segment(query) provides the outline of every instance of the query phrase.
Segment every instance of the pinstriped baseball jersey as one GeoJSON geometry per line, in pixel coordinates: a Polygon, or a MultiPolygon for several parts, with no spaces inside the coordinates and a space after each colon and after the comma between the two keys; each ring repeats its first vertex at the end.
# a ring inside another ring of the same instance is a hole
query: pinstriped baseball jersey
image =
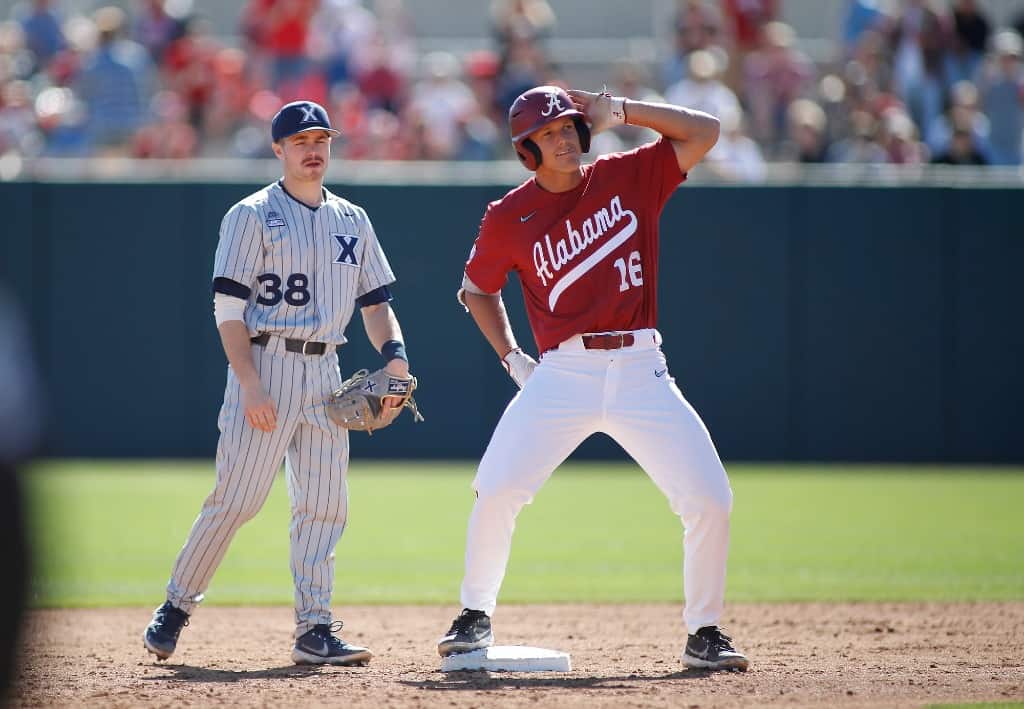
{"type": "Polygon", "coordinates": [[[237,530],[261,509],[284,460],[291,509],[290,556],[294,586],[295,638],[292,661],[302,664],[364,664],[372,653],[333,638],[331,605],[335,576],[334,550],[347,524],[349,443],[348,430],[332,422],[326,412],[330,394],[342,384],[338,346],[346,342],[345,330],[357,307],[372,314],[373,326],[366,330],[375,348],[377,335],[401,336],[388,302],[395,277],[364,209],[325,190],[322,180],[330,160],[330,138],[336,134],[322,106],[305,100],[283,106],[270,125],[275,153],[283,164],[283,178],[233,204],[222,220],[213,272],[215,314],[229,364],[223,403],[219,415],[215,483],[175,561],[167,587],[167,602],[158,608],[143,637],[146,649],[162,660],[174,653],[183,613],[192,614],[202,600],[237,530]],[[246,353],[244,331],[237,325],[238,302],[226,306],[220,294],[244,300],[241,316],[251,339],[246,353]],[[316,207],[299,200],[285,186],[321,195],[316,207]]]}
{"type": "Polygon", "coordinates": [[[234,204],[222,221],[214,269],[214,290],[247,300],[243,315],[249,334],[270,333],[276,336],[251,350],[260,383],[276,408],[277,426],[269,433],[253,427],[246,420],[240,381],[230,366],[220,416],[216,482],[176,560],[166,592],[169,602],[191,614],[201,601],[237,529],[262,507],[284,458],[292,507],[291,566],[295,588],[296,637],[332,619],[330,604],[334,580],[334,548],[347,525],[348,432],[329,421],[325,408],[325,397],[341,384],[338,354],[333,347],[316,356],[286,351],[284,338],[341,345],[346,341],[344,330],[357,307],[391,299],[386,286],[396,280],[364,209],[325,190],[322,205],[313,209],[289,195],[278,181],[234,204]]]}
{"type": "Polygon", "coordinates": [[[344,330],[355,310],[357,297],[394,282],[395,278],[365,210],[324,189],[325,199],[319,208],[313,209],[289,196],[280,182],[276,182],[236,203],[222,219],[219,243],[215,258],[214,277],[230,279],[246,288],[231,294],[246,298],[245,323],[251,334],[266,332],[290,338],[323,342],[338,345],[345,343],[344,330]]]}

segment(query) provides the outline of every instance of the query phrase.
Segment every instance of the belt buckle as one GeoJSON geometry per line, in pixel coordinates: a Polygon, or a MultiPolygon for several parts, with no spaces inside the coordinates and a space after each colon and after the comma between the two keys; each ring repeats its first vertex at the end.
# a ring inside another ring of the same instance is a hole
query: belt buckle
{"type": "Polygon", "coordinates": [[[617,333],[617,334],[619,338],[619,344],[617,348],[617,349],[621,349],[625,347],[625,334],[621,332],[619,333],[617,333]]]}
{"type": "Polygon", "coordinates": [[[303,341],[302,345],[301,354],[306,355],[310,354],[307,350],[307,345],[317,344],[310,341],[303,341]]]}

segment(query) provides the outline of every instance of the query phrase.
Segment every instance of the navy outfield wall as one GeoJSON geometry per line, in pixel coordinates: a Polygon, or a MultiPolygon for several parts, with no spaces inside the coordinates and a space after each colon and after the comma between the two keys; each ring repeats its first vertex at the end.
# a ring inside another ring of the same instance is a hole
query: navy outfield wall
{"type": "MultiPolygon", "coordinates": [[[[1020,189],[769,187],[753,188],[687,186],[676,192],[663,213],[659,321],[675,380],[705,419],[725,459],[761,460],[1024,461],[1024,330],[1022,324],[1024,249],[1020,189]]],[[[226,208],[259,185],[0,183],[0,211],[5,220],[0,248],[0,275],[29,312],[51,395],[50,454],[61,456],[211,456],[216,448],[216,414],[223,393],[225,362],[211,315],[209,281],[219,222],[226,208]]],[[[428,421],[415,426],[405,419],[376,437],[352,436],[355,456],[478,457],[514,388],[455,297],[461,270],[485,204],[505,192],[505,186],[352,186],[336,190],[366,207],[398,275],[395,304],[422,387],[417,397],[428,421]]],[[[356,318],[342,352],[342,373],[379,363],[356,318]]],[[[505,296],[520,339],[533,350],[514,278],[505,296]]],[[[583,444],[579,457],[621,457],[618,447],[600,435],[583,444]]]]}

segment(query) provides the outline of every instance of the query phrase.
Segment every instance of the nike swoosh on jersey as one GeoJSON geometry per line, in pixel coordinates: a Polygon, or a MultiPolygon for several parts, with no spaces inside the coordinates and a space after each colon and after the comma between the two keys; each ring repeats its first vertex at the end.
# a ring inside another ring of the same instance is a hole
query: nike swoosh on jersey
{"type": "Polygon", "coordinates": [[[576,281],[588,272],[615,249],[629,239],[637,230],[638,220],[635,213],[631,210],[624,210],[624,214],[629,216],[630,222],[581,262],[570,270],[554,285],[549,295],[549,309],[553,312],[558,299],[563,292],[576,281]]]}
{"type": "Polygon", "coordinates": [[[657,370],[654,372],[655,376],[659,378],[663,376],[667,371],[667,369],[662,369],[664,370],[657,370]]]}
{"type": "Polygon", "coordinates": [[[521,222],[524,223],[528,221],[536,214],[536,210],[533,211],[526,215],[520,217],[521,222]]]}

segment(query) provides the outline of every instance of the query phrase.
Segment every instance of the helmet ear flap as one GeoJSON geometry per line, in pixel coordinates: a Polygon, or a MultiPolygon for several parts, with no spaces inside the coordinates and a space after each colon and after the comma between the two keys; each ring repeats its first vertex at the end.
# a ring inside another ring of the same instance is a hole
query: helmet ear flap
{"type": "Polygon", "coordinates": [[[542,154],[538,146],[531,139],[523,139],[516,150],[517,155],[525,167],[530,170],[536,170],[540,165],[542,161],[542,154]]]}
{"type": "Polygon", "coordinates": [[[591,142],[591,131],[585,120],[580,116],[573,116],[573,118],[580,142],[580,148],[583,153],[589,153],[591,142]]]}

